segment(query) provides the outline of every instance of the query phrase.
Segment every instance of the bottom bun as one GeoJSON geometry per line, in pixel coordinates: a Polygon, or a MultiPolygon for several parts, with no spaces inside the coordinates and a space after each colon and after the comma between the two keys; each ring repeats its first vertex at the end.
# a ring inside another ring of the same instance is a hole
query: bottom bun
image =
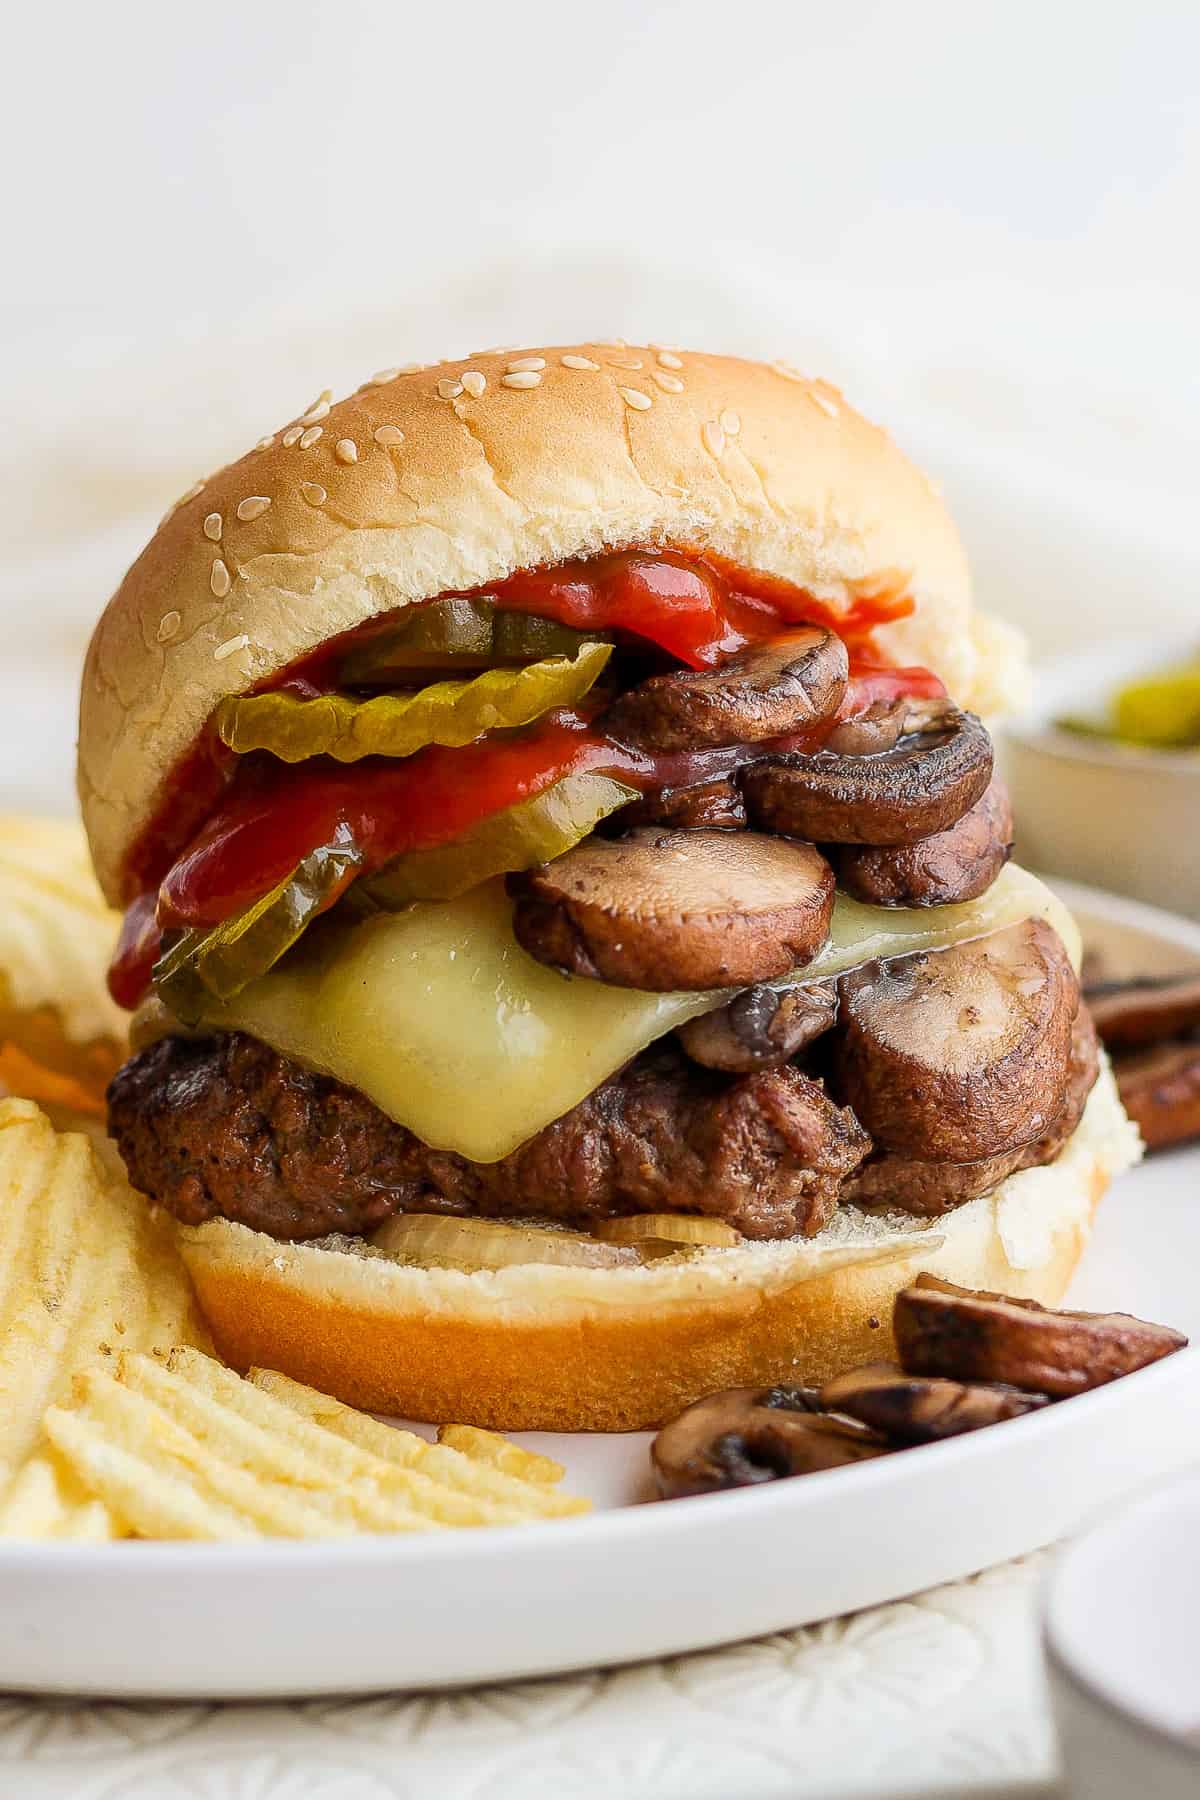
{"type": "Polygon", "coordinates": [[[181,1248],[219,1351],[235,1368],[271,1367],[367,1410],[422,1421],[472,1423],[501,1430],[626,1431],[658,1426],[703,1395],[732,1386],[822,1382],[850,1365],[895,1354],[890,1322],[894,1296],[924,1269],[955,1282],[1058,1303],[1088,1238],[1094,1209],[1113,1176],[1137,1160],[1141,1142],[1121,1107],[1106,1064],[1075,1133],[1054,1164],[1013,1175],[995,1190],[936,1220],[870,1215],[846,1206],[816,1239],[754,1244],[638,1266],[602,1269],[529,1264],[475,1273],[398,1264],[355,1239],[340,1247],[287,1244],[223,1219],[180,1231],[181,1248]]]}

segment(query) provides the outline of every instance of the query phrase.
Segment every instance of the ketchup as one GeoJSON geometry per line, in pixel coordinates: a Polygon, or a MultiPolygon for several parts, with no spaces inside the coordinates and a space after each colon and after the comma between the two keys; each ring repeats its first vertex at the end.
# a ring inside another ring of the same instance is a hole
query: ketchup
{"type": "MultiPolygon", "coordinates": [[[[635,751],[606,738],[583,712],[558,711],[519,733],[492,735],[460,748],[429,747],[406,759],[369,758],[348,767],[323,757],[288,766],[264,756],[238,759],[206,736],[177,774],[174,796],[129,859],[133,898],[108,979],[119,1004],[133,1008],[144,993],[161,946],[161,928],[219,923],[274,887],[314,848],[331,840],[339,824],[349,826],[370,870],[401,854],[450,841],[488,815],[532,796],[569,773],[606,772],[646,792],[716,778],[770,745],[661,756],[635,751]]],[[[713,557],[642,549],[518,573],[484,591],[501,607],[547,617],[577,629],[603,630],[651,641],[689,668],[712,667],[791,624],[816,621],[837,629],[851,649],[851,677],[837,719],[853,718],[876,702],[905,695],[941,696],[943,684],[925,669],[894,669],[880,660],[871,635],[876,627],[912,612],[912,600],[898,589],[861,597],[840,613],[778,578],[743,570],[713,557]]],[[[327,643],[266,685],[314,695],[337,687],[338,664],[349,646],[387,625],[386,619],[327,643]]],[[[806,738],[790,737],[776,748],[816,747],[835,721],[829,719],[806,738]]]]}

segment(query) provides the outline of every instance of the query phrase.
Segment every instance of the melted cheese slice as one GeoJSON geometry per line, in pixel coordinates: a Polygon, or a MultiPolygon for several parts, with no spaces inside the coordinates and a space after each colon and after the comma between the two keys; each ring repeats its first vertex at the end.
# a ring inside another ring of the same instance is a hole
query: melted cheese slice
{"type": "MultiPolygon", "coordinates": [[[[645,1046],[687,1020],[724,1002],[728,994],[652,994],[561,975],[532,960],[515,942],[504,885],[495,881],[451,901],[419,904],[397,914],[314,930],[284,964],[208,1015],[206,1023],[250,1033],[288,1056],[356,1087],[427,1144],[482,1162],[497,1161],[575,1105],[645,1046]]],[[[941,948],[1038,915],[1055,927],[1078,962],[1078,933],[1062,905],[1037,879],[1011,864],[982,899],[963,905],[917,910],[871,908],[838,896],[829,942],[804,972],[806,979],[835,974],[868,960],[941,948]]]]}

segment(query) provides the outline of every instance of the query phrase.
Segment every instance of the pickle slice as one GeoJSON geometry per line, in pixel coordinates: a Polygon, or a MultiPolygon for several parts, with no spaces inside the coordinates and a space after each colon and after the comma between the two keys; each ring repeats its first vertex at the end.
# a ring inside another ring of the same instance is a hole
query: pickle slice
{"type": "Polygon", "coordinates": [[[356,900],[373,902],[380,910],[396,910],[416,900],[452,899],[496,875],[528,869],[562,855],[594,830],[599,821],[637,797],[638,791],[611,777],[592,772],[565,776],[539,794],[484,819],[453,842],[396,857],[377,874],[359,881],[354,890],[356,900]]]}
{"type": "Polygon", "coordinates": [[[340,825],[332,842],[311,852],[290,875],[252,905],[217,926],[184,930],[157,962],[152,977],[156,993],[183,1024],[197,1024],[212,999],[229,1000],[275,964],[292,947],[315,917],[334,901],[361,865],[361,854],[347,826],[340,825]]]}
{"type": "Polygon", "coordinates": [[[370,1238],[372,1245],[408,1263],[473,1272],[530,1264],[550,1264],[573,1267],[612,1267],[633,1261],[630,1251],[600,1243],[587,1234],[557,1229],[506,1224],[493,1220],[415,1213],[398,1215],[386,1221],[370,1238]]]}
{"type": "Polygon", "coordinates": [[[612,653],[612,646],[594,643],[584,645],[573,658],[555,657],[518,668],[492,668],[468,680],[436,682],[410,694],[386,694],[362,702],[336,693],[309,700],[281,692],[225,698],[214,716],[221,742],[237,753],[263,750],[290,764],[323,754],[347,764],[369,756],[407,757],[429,745],[460,747],[495,729],[511,729],[529,724],[548,711],[576,704],[595,683],[612,653]]]}
{"type": "Polygon", "coordinates": [[[1122,741],[1164,748],[1186,748],[1200,746],[1200,661],[1177,666],[1129,683],[1119,690],[1115,698],[1115,735],[1122,741]]]}
{"type": "Polygon", "coordinates": [[[574,656],[587,645],[603,640],[603,634],[575,630],[552,620],[496,608],[495,601],[485,596],[476,598],[449,598],[412,608],[393,625],[350,652],[340,666],[340,681],[351,687],[392,687],[406,684],[414,673],[435,669],[458,671],[537,661],[554,656],[574,656]]]}

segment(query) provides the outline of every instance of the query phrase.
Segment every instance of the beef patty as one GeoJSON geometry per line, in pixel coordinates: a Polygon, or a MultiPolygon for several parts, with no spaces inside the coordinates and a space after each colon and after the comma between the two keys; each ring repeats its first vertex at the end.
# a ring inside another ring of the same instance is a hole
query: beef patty
{"type": "Polygon", "coordinates": [[[752,1239],[816,1234],[831,1217],[844,1181],[870,1151],[870,1140],[849,1110],[836,1107],[820,1086],[789,1065],[734,1078],[698,1067],[668,1040],[650,1049],[502,1161],[484,1165],[425,1145],[356,1090],[290,1061],[249,1036],[233,1033],[197,1039],[163,1038],[126,1062],[109,1087],[109,1126],[135,1183],[190,1225],[221,1215],[283,1239],[311,1238],[334,1232],[366,1234],[395,1212],[420,1210],[499,1217],[540,1217],[585,1226],[603,1218],[642,1211],[681,1211],[722,1218],[752,1239]]]}

